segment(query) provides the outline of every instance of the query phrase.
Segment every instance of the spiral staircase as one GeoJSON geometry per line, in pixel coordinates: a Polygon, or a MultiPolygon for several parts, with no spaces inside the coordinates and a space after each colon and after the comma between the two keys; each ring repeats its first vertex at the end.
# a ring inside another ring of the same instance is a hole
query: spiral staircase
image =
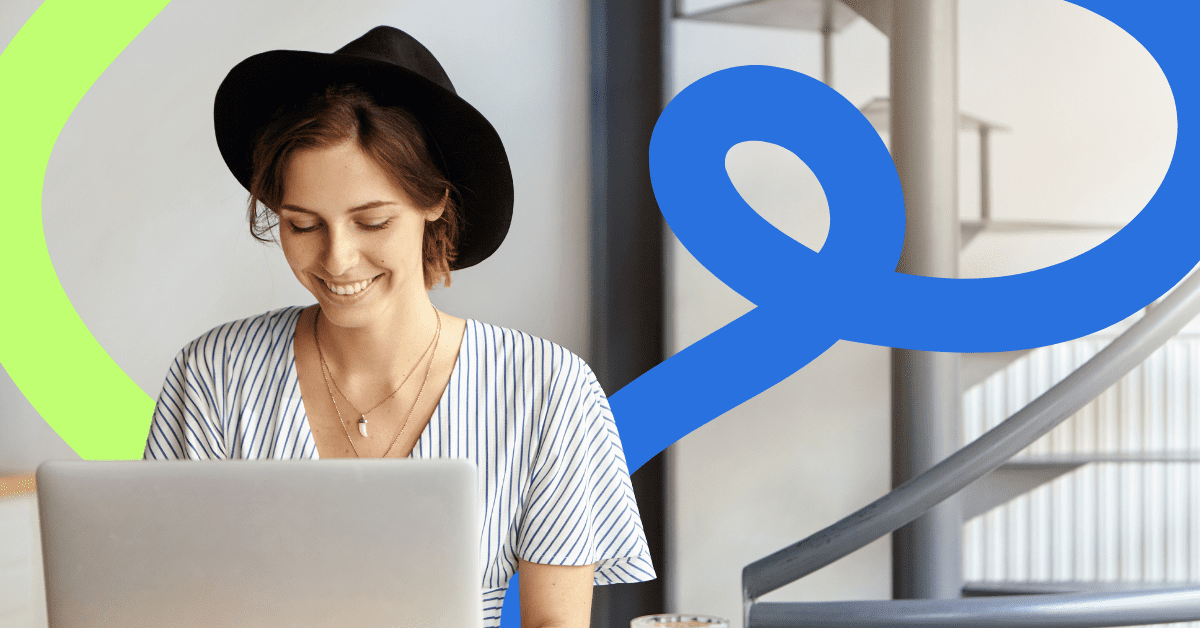
{"type": "MultiPolygon", "coordinates": [[[[741,577],[746,628],[817,626],[893,627],[912,626],[1124,626],[1200,620],[1200,540],[1200,454],[1190,409],[1200,403],[1200,339],[1175,335],[1200,313],[1200,274],[1193,274],[1118,337],[1098,335],[1042,350],[961,356],[966,446],[899,485],[892,492],[808,538],[746,566],[741,577]],[[956,495],[962,511],[966,581],[960,594],[946,599],[796,603],[758,601],[762,596],[806,576],[899,529],[956,495]]],[[[832,84],[832,35],[861,16],[890,38],[904,20],[893,20],[893,0],[749,0],[687,14],[676,5],[674,19],[818,31],[822,34],[824,81],[832,84]]],[[[982,232],[1037,233],[1069,231],[1115,231],[1119,225],[996,220],[990,215],[989,136],[1008,130],[1004,125],[959,112],[960,131],[979,134],[980,217],[960,224],[962,246],[982,232]]],[[[885,137],[891,120],[889,99],[879,97],[861,110],[885,137]]]]}

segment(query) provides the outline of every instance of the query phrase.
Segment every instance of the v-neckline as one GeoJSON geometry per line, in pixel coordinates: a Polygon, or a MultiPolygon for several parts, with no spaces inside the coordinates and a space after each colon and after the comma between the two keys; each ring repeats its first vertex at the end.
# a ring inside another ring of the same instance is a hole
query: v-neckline
{"type": "MultiPolygon", "coordinates": [[[[301,419],[301,428],[297,436],[297,440],[309,439],[313,442],[311,459],[321,459],[310,425],[307,411],[299,384],[299,374],[295,354],[295,335],[299,320],[307,306],[299,306],[296,314],[293,318],[286,333],[287,345],[285,358],[291,365],[288,386],[288,390],[294,390],[299,414],[301,419]]],[[[464,366],[466,349],[474,332],[475,319],[465,319],[465,328],[450,376],[431,417],[423,429],[406,458],[412,458],[430,436],[431,426],[445,414],[450,392],[450,383],[460,376],[460,371],[464,366]]]]}

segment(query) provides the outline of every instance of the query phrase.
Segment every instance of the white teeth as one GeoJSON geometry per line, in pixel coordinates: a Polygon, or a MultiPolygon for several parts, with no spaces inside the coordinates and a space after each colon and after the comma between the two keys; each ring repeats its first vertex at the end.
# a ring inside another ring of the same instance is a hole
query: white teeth
{"type": "Polygon", "coordinates": [[[374,278],[364,280],[351,284],[334,284],[323,280],[329,290],[340,295],[350,295],[355,294],[363,290],[373,282],[374,278]]]}

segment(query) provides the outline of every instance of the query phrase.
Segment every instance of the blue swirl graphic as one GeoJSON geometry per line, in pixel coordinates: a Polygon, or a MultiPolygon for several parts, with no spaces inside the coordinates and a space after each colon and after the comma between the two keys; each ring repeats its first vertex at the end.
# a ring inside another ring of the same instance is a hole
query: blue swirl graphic
{"type": "Polygon", "coordinates": [[[1190,178],[1197,166],[1195,51],[1188,28],[1200,13],[1194,3],[1175,3],[1151,11],[1135,2],[1078,2],[1116,24],[1137,39],[1159,63],[1171,87],[1179,115],[1177,144],[1168,173],[1153,198],[1133,221],[1104,243],[1070,260],[1034,272],[986,279],[941,279],[896,273],[904,236],[904,202],[896,170],[878,134],[854,106],[821,82],[796,72],[767,66],[746,66],[716,72],[687,87],[670,102],[656,124],[649,148],[651,177],[661,211],[679,240],[709,271],[756,305],[755,309],[670,358],[611,396],[631,471],[690,432],[788,377],[841,339],[884,346],[942,352],[996,352],[1044,346],[1084,336],[1122,320],[1168,291],[1200,261],[1200,220],[1190,178]],[[785,147],[805,162],[820,181],[830,205],[829,235],[820,252],[810,250],[774,228],[745,203],[728,178],[724,166],[727,150],[746,140],[767,142],[785,147]]]}

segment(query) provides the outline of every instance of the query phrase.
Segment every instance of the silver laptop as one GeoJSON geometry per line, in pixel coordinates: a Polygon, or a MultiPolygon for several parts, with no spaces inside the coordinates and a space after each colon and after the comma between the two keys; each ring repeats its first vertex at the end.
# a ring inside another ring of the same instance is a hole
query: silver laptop
{"type": "Polygon", "coordinates": [[[38,467],[37,481],[50,627],[261,628],[352,626],[356,628],[480,627],[482,614],[476,469],[468,460],[398,460],[94,462],[53,460],[38,467]]]}

